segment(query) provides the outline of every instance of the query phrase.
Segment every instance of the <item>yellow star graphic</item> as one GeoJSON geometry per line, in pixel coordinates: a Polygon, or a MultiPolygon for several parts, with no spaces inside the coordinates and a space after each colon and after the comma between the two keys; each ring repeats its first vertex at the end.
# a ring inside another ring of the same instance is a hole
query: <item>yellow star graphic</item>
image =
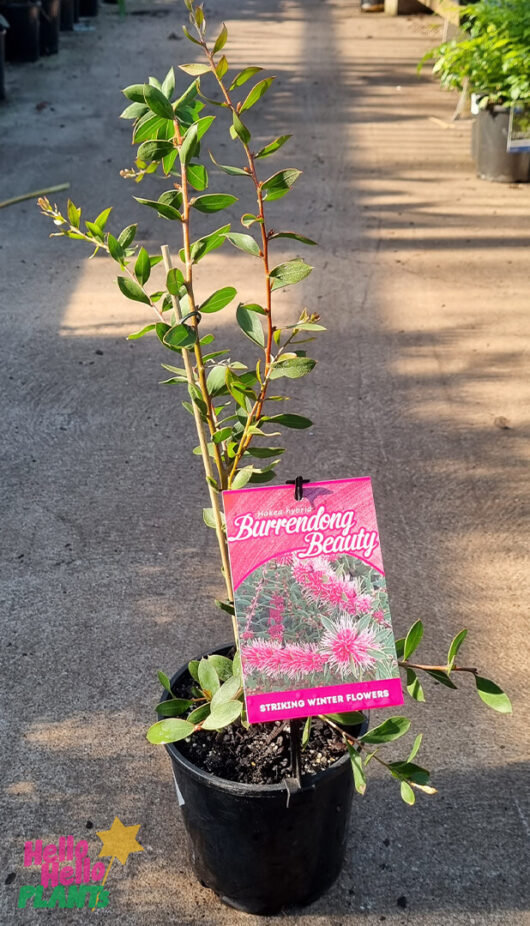
{"type": "Polygon", "coordinates": [[[137,842],[136,838],[140,825],[132,826],[124,826],[117,816],[115,818],[111,827],[108,831],[96,832],[103,845],[98,857],[107,857],[109,856],[116,857],[124,866],[130,853],[144,851],[144,847],[137,842]]]}

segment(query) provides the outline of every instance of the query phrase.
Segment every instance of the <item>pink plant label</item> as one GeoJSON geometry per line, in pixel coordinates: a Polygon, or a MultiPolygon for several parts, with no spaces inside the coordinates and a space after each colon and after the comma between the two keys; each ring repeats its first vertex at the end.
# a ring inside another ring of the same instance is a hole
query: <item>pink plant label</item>
{"type": "Polygon", "coordinates": [[[375,509],[370,477],[304,484],[303,500],[295,501],[293,485],[226,490],[223,495],[243,673],[247,718],[252,723],[329,713],[341,713],[403,704],[403,698],[393,634],[375,509]]]}

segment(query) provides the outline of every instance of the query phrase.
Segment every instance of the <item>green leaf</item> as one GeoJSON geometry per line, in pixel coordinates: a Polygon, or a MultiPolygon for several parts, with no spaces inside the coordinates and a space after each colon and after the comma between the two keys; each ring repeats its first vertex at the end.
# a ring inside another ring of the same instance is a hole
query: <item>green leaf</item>
{"type": "Polygon", "coordinates": [[[407,762],[411,762],[412,760],[417,754],[421,745],[423,734],[419,733],[416,737],[412,748],[407,760],[407,762]]]}
{"type": "Polygon", "coordinates": [[[254,256],[260,257],[261,252],[259,246],[252,236],[241,233],[230,233],[225,236],[235,247],[254,256]]]}
{"type": "Polygon", "coordinates": [[[140,330],[131,334],[127,335],[127,340],[133,340],[138,339],[142,337],[149,332],[155,329],[156,325],[154,323],[146,326],[140,330]]]}
{"type": "Polygon", "coordinates": [[[281,377],[293,378],[299,378],[309,373],[316,366],[316,361],[305,357],[297,357],[275,363],[269,375],[270,380],[277,379],[281,377]]]}
{"type": "Polygon", "coordinates": [[[147,732],[147,737],[148,741],[154,744],[162,744],[179,741],[187,737],[193,733],[194,729],[194,725],[186,720],[169,718],[158,722],[152,725],[147,732]]]}
{"type": "Polygon", "coordinates": [[[245,455],[249,455],[258,459],[275,457],[284,453],[286,448],[273,448],[257,447],[252,445],[246,450],[245,455]]]}
{"type": "Polygon", "coordinates": [[[240,489],[244,487],[248,482],[253,472],[253,466],[248,466],[239,470],[236,474],[232,482],[231,487],[233,489],[240,489]]]}
{"type": "Polygon", "coordinates": [[[307,277],[312,271],[313,267],[305,263],[302,259],[297,258],[290,261],[280,264],[271,271],[269,275],[272,281],[272,291],[284,286],[295,284],[307,277]]]}
{"type": "Polygon", "coordinates": [[[122,293],[129,299],[150,305],[150,301],[148,297],[137,283],[127,278],[122,277],[118,277],[117,280],[118,285],[122,293]]]}
{"type": "Polygon", "coordinates": [[[202,689],[209,699],[210,699],[220,686],[220,682],[219,677],[215,668],[208,660],[204,658],[200,660],[198,671],[199,683],[202,689]]]}
{"type": "Polygon", "coordinates": [[[175,74],[174,69],[175,68],[171,67],[165,77],[161,87],[162,92],[169,101],[170,101],[175,89],[175,74]]]}
{"type": "Polygon", "coordinates": [[[389,767],[391,770],[394,777],[403,777],[416,784],[427,785],[430,779],[430,773],[425,769],[411,762],[407,761],[408,762],[395,762],[389,763],[389,767]]]}
{"type": "Polygon", "coordinates": [[[123,249],[129,248],[133,241],[135,237],[137,229],[137,224],[135,223],[124,228],[118,237],[118,242],[123,249]]]}
{"type": "Polygon", "coordinates": [[[330,714],[325,715],[335,722],[343,726],[357,726],[363,723],[365,719],[364,713],[358,711],[348,712],[330,714]]]}
{"type": "Polygon", "coordinates": [[[137,279],[141,286],[145,285],[149,278],[151,270],[151,265],[148,253],[144,247],[142,247],[139,252],[135,265],[134,272],[137,279]]]}
{"type": "MultiPolygon", "coordinates": [[[[133,198],[140,204],[145,205],[156,210],[161,217],[170,220],[182,220],[182,216],[176,207],[166,202],[158,200],[156,201],[146,199],[138,197],[133,198]]],[[[176,194],[174,201],[178,201],[178,194],[176,194]]]]}
{"type": "Polygon", "coordinates": [[[292,232],[275,232],[269,236],[269,240],[281,238],[292,239],[304,244],[312,246],[316,246],[317,242],[305,236],[292,232]]]}
{"type": "Polygon", "coordinates": [[[206,525],[211,528],[216,529],[216,525],[213,508],[203,508],[202,511],[203,516],[203,520],[206,525]]]}
{"type": "Polygon", "coordinates": [[[182,165],[187,166],[192,157],[196,147],[198,131],[197,123],[193,123],[187,131],[179,148],[179,157],[182,165]]]}
{"type": "Polygon", "coordinates": [[[224,427],[215,432],[212,438],[213,442],[217,444],[222,442],[226,440],[230,437],[232,433],[232,429],[229,427],[224,427]]]}
{"type": "Polygon", "coordinates": [[[173,698],[160,702],[156,707],[156,712],[161,715],[167,717],[171,717],[178,716],[183,713],[191,707],[193,702],[187,699],[173,698]]]}
{"type": "Polygon", "coordinates": [[[125,257],[125,249],[113,235],[109,233],[107,237],[107,243],[111,257],[122,265],[125,257]]]}
{"type": "Polygon", "coordinates": [[[199,682],[198,668],[199,666],[199,660],[191,660],[188,664],[188,671],[190,675],[194,681],[199,682]]]}
{"type": "Polygon", "coordinates": [[[165,689],[168,693],[172,694],[170,683],[168,676],[160,670],[157,672],[157,676],[160,683],[165,689]]]}
{"type": "Polygon", "coordinates": [[[404,650],[405,638],[400,638],[395,640],[396,655],[398,659],[402,659],[404,650]]]}
{"type": "Polygon", "coordinates": [[[257,158],[263,158],[269,156],[274,153],[282,147],[292,136],[291,134],[287,134],[279,137],[258,151],[255,156],[257,158]]]}
{"type": "Polygon", "coordinates": [[[197,127],[197,141],[201,141],[202,137],[205,135],[209,128],[215,120],[215,116],[208,116],[200,118],[196,123],[197,127]]]}
{"type": "Polygon", "coordinates": [[[466,637],[468,632],[467,629],[463,629],[454,637],[450,645],[448,653],[448,666],[450,671],[453,668],[456,657],[460,648],[466,637]]]}
{"type": "Polygon", "coordinates": [[[166,285],[168,292],[172,295],[178,296],[179,294],[180,287],[184,285],[184,277],[180,269],[176,268],[173,268],[168,271],[166,281],[166,285]]]}
{"type": "MultiPolygon", "coordinates": [[[[211,396],[214,397],[221,395],[226,394],[227,390],[226,383],[226,377],[227,367],[222,365],[216,365],[209,370],[207,378],[207,389],[211,396]]],[[[218,430],[212,439],[214,443],[218,443],[225,438],[216,436],[223,433],[218,430]]],[[[231,429],[229,428],[224,430],[228,430],[229,436],[231,433],[231,429]]]]}
{"type": "Polygon", "coordinates": [[[154,161],[159,161],[168,154],[173,151],[174,147],[172,141],[160,140],[149,140],[142,143],[138,148],[137,155],[139,159],[147,162],[154,161]]]}
{"type": "Polygon", "coordinates": [[[233,616],[235,612],[234,606],[232,602],[227,602],[221,601],[217,599],[214,599],[216,606],[225,612],[233,616]]]}
{"type": "Polygon", "coordinates": [[[302,734],[301,745],[302,751],[306,747],[309,741],[312,721],[312,717],[307,717],[304,726],[302,734]]]}
{"type": "Polygon", "coordinates": [[[144,91],[144,84],[134,84],[129,86],[122,90],[122,93],[129,99],[134,102],[145,104],[144,91]]]}
{"type": "Polygon", "coordinates": [[[230,85],[229,90],[233,90],[238,87],[242,86],[245,82],[252,78],[255,74],[263,70],[263,68],[255,66],[251,66],[244,69],[237,74],[230,85]]]}
{"type": "Polygon", "coordinates": [[[258,82],[251,90],[242,104],[239,111],[243,112],[249,109],[256,104],[267,91],[276,77],[269,77],[258,82]]]}
{"type": "Polygon", "coordinates": [[[147,105],[152,112],[164,119],[171,120],[174,118],[174,112],[170,102],[164,94],[157,87],[149,85],[144,85],[144,98],[147,105]]]}
{"type": "Polygon", "coordinates": [[[184,25],[183,24],[182,29],[188,40],[197,45],[200,46],[200,41],[193,37],[186,26],[184,25]]]}
{"type": "Polygon", "coordinates": [[[235,676],[231,676],[225,681],[214,695],[212,699],[211,706],[212,712],[216,709],[218,705],[234,700],[240,692],[241,686],[241,681],[239,677],[235,676]]]}
{"type": "Polygon", "coordinates": [[[194,710],[188,715],[187,720],[195,725],[201,723],[209,715],[210,711],[210,704],[209,702],[198,707],[194,710]]]}
{"type": "Polygon", "coordinates": [[[209,730],[219,730],[231,724],[241,716],[243,705],[241,701],[229,701],[216,707],[202,725],[202,729],[209,730]]]}
{"type": "Polygon", "coordinates": [[[280,414],[273,416],[266,416],[261,419],[263,421],[269,421],[287,427],[295,429],[305,429],[311,427],[313,423],[311,420],[299,415],[293,414],[280,414]]]}
{"type": "Polygon", "coordinates": [[[423,634],[423,625],[421,620],[417,620],[409,630],[405,639],[403,655],[405,662],[412,655],[421,641],[423,634]]]}
{"type": "Polygon", "coordinates": [[[411,697],[419,702],[424,702],[425,700],[423,689],[419,681],[415,672],[411,669],[407,668],[406,673],[407,682],[406,683],[407,691],[411,697]]]}
{"type": "Polygon", "coordinates": [[[375,744],[389,742],[397,739],[406,733],[410,727],[411,721],[405,717],[398,716],[389,718],[377,726],[360,737],[362,742],[375,744]]]}
{"type": "Polygon", "coordinates": [[[265,347],[265,337],[261,323],[255,313],[250,311],[243,305],[239,305],[236,312],[236,318],[240,327],[247,336],[251,340],[260,347],[265,347]]]}
{"type": "Polygon", "coordinates": [[[206,313],[211,314],[220,311],[230,303],[236,295],[238,291],[233,287],[225,287],[215,292],[199,306],[199,311],[202,313],[206,313]]]}
{"type": "Polygon", "coordinates": [[[202,191],[208,187],[208,175],[205,167],[201,164],[188,164],[186,171],[188,181],[195,190],[202,191]]]}
{"type": "Polygon", "coordinates": [[[119,118],[126,119],[139,119],[141,118],[150,111],[146,105],[139,102],[134,102],[129,105],[120,113],[119,118]]]}
{"type": "Polygon", "coordinates": [[[191,76],[200,76],[210,72],[210,68],[209,64],[203,63],[190,63],[188,64],[179,65],[180,69],[191,76]]]}
{"type": "Polygon", "coordinates": [[[226,234],[230,229],[230,223],[223,226],[206,236],[195,241],[191,246],[190,250],[192,261],[196,263],[208,253],[220,247],[225,241],[226,234]]]}
{"type": "Polygon", "coordinates": [[[436,681],[451,689],[457,690],[457,687],[451,679],[450,679],[445,671],[433,670],[423,670],[436,681]]]}
{"type": "Polygon", "coordinates": [[[94,225],[95,224],[103,231],[105,227],[113,207],[109,207],[101,212],[94,221],[94,225]]]}
{"type": "Polygon", "coordinates": [[[223,23],[221,30],[215,42],[214,46],[212,50],[212,55],[214,55],[224,47],[226,43],[228,36],[227,26],[223,23]]]}
{"type": "Polygon", "coordinates": [[[233,116],[233,124],[230,133],[233,138],[237,137],[241,140],[243,144],[248,144],[251,137],[250,131],[248,129],[241,120],[238,115],[234,111],[233,116]]]}
{"type": "Polygon", "coordinates": [[[163,131],[168,124],[168,120],[164,120],[148,111],[134,126],[133,131],[133,142],[137,144],[148,140],[152,140],[158,137],[158,132],[163,131]]]}
{"type": "Polygon", "coordinates": [[[215,68],[216,73],[220,81],[225,76],[228,70],[228,62],[226,56],[223,55],[220,59],[215,68]]]}
{"type": "Polygon", "coordinates": [[[209,155],[212,161],[218,168],[224,172],[229,175],[236,175],[251,176],[248,170],[243,169],[243,168],[220,164],[214,157],[210,151],[209,155]]]}
{"type": "Polygon", "coordinates": [[[78,229],[80,225],[81,209],[76,207],[72,201],[68,198],[67,207],[67,214],[70,225],[78,229]]]}
{"type": "Polygon", "coordinates": [[[188,348],[194,345],[197,340],[197,333],[195,329],[185,324],[180,323],[170,328],[165,334],[163,340],[164,345],[180,350],[184,348],[188,348]]]}
{"type": "Polygon", "coordinates": [[[273,175],[261,184],[262,193],[267,201],[271,201],[279,199],[286,195],[294,184],[302,172],[298,169],[283,169],[273,175]]]}
{"type": "Polygon", "coordinates": [[[497,684],[490,680],[477,675],[475,681],[479,696],[484,703],[496,711],[503,713],[512,713],[512,708],[511,703],[509,698],[501,688],[497,684]]]}
{"type": "Polygon", "coordinates": [[[199,212],[208,214],[217,212],[230,206],[236,202],[238,198],[229,194],[206,194],[196,198],[192,204],[199,212]]]}
{"type": "Polygon", "coordinates": [[[410,785],[405,781],[401,781],[401,787],[400,785],[401,792],[401,796],[404,802],[411,806],[415,804],[415,797],[414,792],[410,785]]]}
{"type": "Polygon", "coordinates": [[[352,766],[355,789],[359,794],[364,795],[366,790],[366,776],[363,767],[362,759],[353,746],[348,743],[347,746],[352,766]]]}
{"type": "Polygon", "coordinates": [[[219,654],[213,654],[208,657],[208,661],[213,665],[221,681],[224,682],[233,676],[233,661],[219,654]]]}

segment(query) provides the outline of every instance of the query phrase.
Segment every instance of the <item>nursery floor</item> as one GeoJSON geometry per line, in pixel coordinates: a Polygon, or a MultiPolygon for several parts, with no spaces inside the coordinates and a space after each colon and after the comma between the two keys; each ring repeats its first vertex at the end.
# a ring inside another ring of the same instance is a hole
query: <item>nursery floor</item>
{"type": "MultiPolygon", "coordinates": [[[[524,854],[529,826],[524,791],[528,738],[522,700],[527,683],[524,622],[528,435],[528,223],[530,188],[478,181],[469,154],[470,124],[449,122],[456,100],[414,69],[418,59],[440,36],[439,19],[359,14],[357,0],[225,0],[210,4],[230,25],[230,65],[262,64],[280,76],[269,95],[259,139],[293,131],[294,139],[275,163],[305,169],[295,191],[276,205],[278,226],[296,227],[322,243],[309,257],[316,269],[304,287],[308,308],[320,311],[329,330],[316,347],[319,363],[299,408],[316,422],[311,432],[295,433],[282,475],[323,479],[372,474],[396,630],[400,635],[416,617],[428,626],[423,653],[432,658],[463,625],[471,629],[466,659],[506,685],[514,700],[514,718],[489,713],[463,681],[460,693],[427,689],[428,703],[412,710],[417,729],[425,729],[423,763],[434,769],[439,794],[409,808],[400,801],[397,784],[374,770],[365,799],[355,798],[347,864],[331,892],[309,909],[285,916],[288,926],[374,926],[380,924],[495,926],[529,923],[524,854]]],[[[0,921],[30,924],[54,921],[42,910],[16,910],[19,886],[37,883],[37,871],[23,868],[24,841],[87,837],[92,855],[116,815],[127,825],[138,825],[144,851],[113,867],[108,880],[110,906],[95,913],[64,909],[54,914],[65,925],[94,916],[120,926],[220,926],[259,922],[222,906],[189,877],[184,838],[166,755],[145,742],[144,731],[157,695],[156,668],[172,673],[183,660],[230,638],[230,624],[210,603],[222,590],[215,564],[214,539],[196,514],[205,501],[188,420],[174,391],[158,387],[160,354],[153,342],[126,343],[124,335],[146,323],[142,306],[124,301],[112,283],[114,267],[64,239],[48,240],[49,227],[32,200],[0,211],[3,474],[2,615],[2,885],[0,921]]],[[[147,195],[120,178],[118,169],[130,165],[129,125],[116,119],[124,104],[119,89],[193,57],[180,32],[181,5],[127,0],[131,14],[121,22],[114,7],[104,5],[92,31],[61,35],[61,55],[7,71],[8,103],[0,107],[2,150],[0,200],[67,180],[91,219],[121,195],[147,195]]],[[[253,294],[247,258],[224,248],[211,261],[203,292],[227,273],[249,298],[253,294]]],[[[143,240],[152,246],[173,229],[127,198],[114,210],[115,228],[140,219],[143,240]]],[[[298,288],[284,296],[285,317],[299,305],[298,288]]],[[[228,144],[212,129],[211,146],[221,155],[228,144]]]]}

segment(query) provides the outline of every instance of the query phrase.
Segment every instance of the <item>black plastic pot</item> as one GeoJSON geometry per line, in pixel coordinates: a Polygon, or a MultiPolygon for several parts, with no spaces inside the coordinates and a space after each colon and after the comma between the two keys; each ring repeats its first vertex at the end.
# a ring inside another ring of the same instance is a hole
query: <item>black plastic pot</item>
{"type": "Polygon", "coordinates": [[[0,100],[5,99],[5,69],[4,65],[5,61],[5,38],[6,30],[0,22],[0,100]]]}
{"type": "Polygon", "coordinates": [[[75,19],[74,0],[60,0],[60,31],[72,31],[75,19]]]}
{"type": "Polygon", "coordinates": [[[81,17],[94,17],[98,15],[99,9],[99,0],[79,0],[79,11],[81,17]]]}
{"type": "Polygon", "coordinates": [[[507,153],[507,144],[510,112],[508,107],[496,105],[480,109],[474,121],[472,140],[472,153],[476,160],[477,174],[481,179],[500,182],[528,182],[530,178],[530,153],[507,153]]]}
{"type": "Polygon", "coordinates": [[[40,38],[40,25],[39,21],[41,4],[39,0],[27,0],[27,2],[0,2],[0,14],[5,17],[10,27],[7,31],[5,53],[7,61],[15,61],[32,62],[37,60],[39,56],[40,38]]]}
{"type": "Polygon", "coordinates": [[[60,14],[60,8],[61,0],[42,0],[40,20],[40,55],[48,55],[58,53],[59,47],[60,14]]]}
{"type": "MultiPolygon", "coordinates": [[[[323,894],[339,875],[344,859],[348,823],[353,793],[353,782],[350,762],[347,754],[322,773],[302,778],[302,788],[290,795],[285,784],[257,785],[232,782],[207,773],[194,765],[181,754],[177,743],[166,745],[171,760],[189,843],[192,864],[200,883],[214,891],[224,903],[247,913],[272,915],[289,906],[308,904],[323,894]]],[[[188,670],[185,665],[172,677],[171,684],[175,687],[188,670]]],[[[214,651],[225,656],[233,647],[227,646],[214,651]]]]}

